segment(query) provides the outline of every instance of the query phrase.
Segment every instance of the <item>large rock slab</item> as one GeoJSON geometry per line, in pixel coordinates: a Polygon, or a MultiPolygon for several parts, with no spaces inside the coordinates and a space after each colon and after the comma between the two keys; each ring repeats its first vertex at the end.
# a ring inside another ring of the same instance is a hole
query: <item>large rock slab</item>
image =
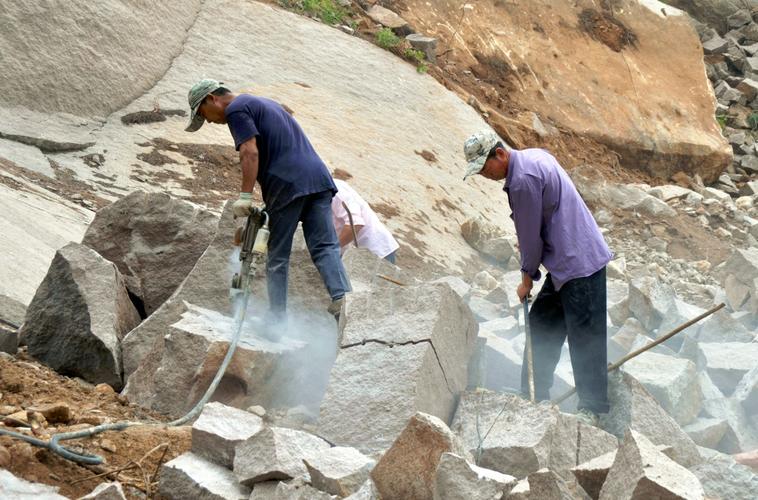
{"type": "MultiPolygon", "coordinates": [[[[124,372],[130,376],[124,394],[135,403],[169,413],[179,414],[192,404],[188,398],[197,400],[215,374],[225,353],[234,329],[232,306],[229,293],[232,274],[239,269],[231,239],[236,226],[228,203],[220,219],[216,236],[177,291],[152,315],[123,340],[124,372]]],[[[302,404],[313,409],[317,407],[325,390],[335,353],[336,326],[333,317],[325,311],[330,299],[305,247],[301,232],[297,231],[293,246],[289,273],[288,322],[279,341],[267,340],[262,317],[267,309],[265,274],[261,265],[253,287],[239,349],[217,393],[217,400],[237,408],[252,404],[290,408],[302,404]]]]}
{"type": "Polygon", "coordinates": [[[663,454],[642,434],[630,429],[626,434],[600,493],[600,500],[618,500],[638,498],[657,498],[663,500],[678,500],[685,499],[700,500],[704,498],[703,488],[697,478],[692,473],[663,454]]]}
{"type": "Polygon", "coordinates": [[[83,238],[82,244],[90,247],[115,264],[127,279],[132,292],[143,301],[145,315],[152,314],[176,289],[192,269],[213,238],[218,224],[217,216],[202,208],[164,193],[148,193],[136,191],[98,211],[83,238]]]}
{"type": "Polygon", "coordinates": [[[517,481],[514,477],[491,470],[479,467],[471,463],[464,458],[453,453],[446,452],[442,454],[436,471],[433,495],[433,500],[456,500],[460,499],[479,500],[490,500],[494,498],[500,498],[503,494],[508,493],[517,481]]]}
{"type": "Polygon", "coordinates": [[[236,446],[262,430],[264,425],[260,417],[247,411],[227,406],[217,402],[210,402],[204,407],[200,415],[192,426],[192,452],[210,461],[231,469],[233,465],[236,446]]]}
{"type": "Polygon", "coordinates": [[[623,437],[628,427],[643,434],[656,445],[670,445],[673,449],[673,458],[679,463],[686,467],[693,466],[701,461],[697,448],[691,438],[684,433],[674,419],[666,412],[640,383],[630,375],[621,370],[610,373],[608,393],[610,404],[610,412],[601,416],[600,422],[603,429],[618,437],[623,437]]]}
{"type": "Polygon", "coordinates": [[[409,418],[419,411],[436,416],[446,422],[450,422],[458,393],[468,385],[468,362],[476,340],[477,326],[467,306],[447,284],[427,285],[381,288],[347,296],[346,323],[339,353],[332,369],[329,384],[322,403],[318,425],[319,434],[335,444],[354,447],[365,453],[371,453],[387,449],[404,428],[409,418]]]}
{"type": "Polygon", "coordinates": [[[306,432],[293,429],[278,427],[268,427],[237,446],[234,461],[234,473],[240,483],[251,487],[257,483],[273,480],[308,479],[309,474],[304,461],[315,459],[322,453],[329,450],[330,446],[326,441],[306,432]]]}
{"type": "Polygon", "coordinates": [[[735,342],[709,343],[699,342],[698,365],[704,368],[717,387],[727,396],[732,394],[744,376],[752,369],[758,366],[758,343],[739,343],[735,342]]]}
{"type": "Polygon", "coordinates": [[[571,478],[570,469],[581,463],[616,449],[617,439],[597,428],[578,422],[574,416],[561,413],[556,407],[545,404],[535,405],[515,395],[501,394],[489,391],[466,391],[462,396],[451,429],[462,438],[467,450],[473,455],[479,466],[517,477],[523,477],[544,467],[549,468],[567,478],[571,478]]]}
{"type": "Polygon", "coordinates": [[[703,412],[705,416],[726,421],[728,427],[716,449],[722,452],[732,454],[751,450],[758,447],[758,433],[750,421],[739,401],[733,398],[711,398],[703,401],[703,412]]]}
{"type": "Polygon", "coordinates": [[[362,454],[354,448],[333,447],[311,458],[304,460],[310,476],[310,482],[316,489],[342,498],[357,492],[369,477],[369,473],[375,464],[374,460],[362,454]]]}
{"type": "Polygon", "coordinates": [[[71,243],[57,252],[44,279],[27,310],[26,320],[20,332],[30,354],[59,372],[79,376],[92,383],[107,383],[119,390],[122,385],[122,372],[121,341],[127,333],[140,323],[140,318],[129,297],[122,277],[114,265],[89,248],[75,243],[71,243]]]}
{"type": "Polygon", "coordinates": [[[414,415],[389,449],[382,457],[372,471],[371,476],[380,495],[386,498],[401,498],[409,500],[425,500],[431,498],[434,492],[437,467],[443,453],[454,453],[459,455],[468,456],[463,444],[456,435],[452,433],[445,423],[437,417],[418,412],[414,415]]]}
{"type": "Polygon", "coordinates": [[[713,449],[717,449],[729,426],[727,421],[723,419],[705,418],[698,418],[698,419],[682,428],[693,441],[696,445],[713,449]]]}
{"type": "Polygon", "coordinates": [[[461,232],[463,237],[472,247],[500,264],[506,264],[514,254],[512,238],[508,236],[504,230],[489,222],[483,216],[478,216],[464,222],[461,226],[461,232]]]}
{"type": "Polygon", "coordinates": [[[693,474],[699,479],[708,498],[731,500],[754,500],[758,491],[758,475],[748,467],[735,462],[733,458],[727,455],[717,453],[700,464],[690,469],[693,474]]]}
{"type": "MultiPolygon", "coordinates": [[[[235,329],[234,319],[213,311],[187,304],[181,320],[171,326],[162,341],[162,350],[152,353],[128,381],[124,394],[132,401],[164,413],[178,417],[192,408],[205,392],[216,374],[226,354],[235,329]]],[[[286,392],[285,386],[280,374],[292,365],[292,358],[300,359],[306,355],[307,347],[305,342],[288,338],[272,341],[264,337],[257,323],[248,321],[243,327],[240,341],[234,354],[213,397],[224,404],[238,408],[246,408],[252,405],[268,407],[279,401],[279,391],[286,392]]]]}
{"type": "Polygon", "coordinates": [[[681,359],[652,352],[647,352],[624,364],[624,370],[640,382],[669,414],[681,425],[686,425],[695,419],[700,411],[702,399],[702,395],[697,376],[696,366],[692,361],[681,359]]]}
{"type": "Polygon", "coordinates": [[[737,248],[725,263],[722,272],[724,279],[723,285],[727,290],[727,296],[733,309],[745,310],[758,315],[758,289],[756,283],[758,276],[758,247],[753,246],[746,249],[737,248]]]}
{"type": "Polygon", "coordinates": [[[192,453],[185,453],[167,463],[161,468],[159,490],[162,496],[170,500],[200,499],[207,500],[246,500],[250,495],[250,488],[239,484],[233,473],[224,467],[206,460],[192,453]]]}

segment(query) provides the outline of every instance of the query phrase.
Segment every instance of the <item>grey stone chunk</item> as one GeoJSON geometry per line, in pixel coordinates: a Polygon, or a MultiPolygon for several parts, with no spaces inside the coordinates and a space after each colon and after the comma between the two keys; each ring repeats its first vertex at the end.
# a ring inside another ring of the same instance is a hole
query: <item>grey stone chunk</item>
{"type": "Polygon", "coordinates": [[[662,322],[667,311],[674,306],[674,291],[669,285],[662,283],[654,278],[650,277],[642,277],[634,279],[630,282],[629,301],[629,308],[631,312],[642,324],[645,329],[651,331],[659,327],[662,322]]]}
{"type": "Polygon", "coordinates": [[[753,21],[749,11],[742,9],[735,12],[727,17],[727,23],[730,28],[739,28],[753,21]]]}
{"type": "Polygon", "coordinates": [[[245,441],[237,445],[234,461],[234,473],[240,484],[251,486],[262,481],[296,479],[294,478],[308,479],[308,471],[302,460],[313,459],[330,448],[329,444],[322,439],[302,431],[278,427],[272,427],[264,429],[245,441]]]}
{"type": "Polygon", "coordinates": [[[704,498],[703,488],[695,475],[660,452],[644,435],[633,430],[628,430],[620,447],[599,496],[600,500],[620,500],[638,498],[657,498],[661,500],[700,500],[704,498]]]}
{"type": "Polygon", "coordinates": [[[117,481],[115,482],[103,483],[99,485],[89,494],[80,498],[79,500],[127,500],[120,483],[117,481]]]}
{"type": "Polygon", "coordinates": [[[675,217],[677,214],[676,210],[674,209],[666,203],[650,195],[646,195],[635,207],[636,210],[645,215],[655,218],[660,218],[675,217]]]}
{"type": "Polygon", "coordinates": [[[556,407],[545,404],[535,405],[515,395],[500,394],[489,391],[466,391],[462,396],[451,428],[463,439],[466,447],[476,458],[476,463],[480,466],[517,477],[523,477],[544,467],[548,467],[566,478],[572,477],[569,469],[577,465],[577,459],[583,462],[617,448],[617,439],[601,430],[578,422],[574,416],[560,413],[556,407]],[[487,436],[483,441],[482,428],[487,436]]]}
{"type": "MultiPolygon", "coordinates": [[[[380,274],[405,284],[416,284],[415,278],[408,273],[393,265],[384,259],[378,257],[368,250],[363,248],[355,248],[351,246],[345,252],[342,258],[345,269],[355,293],[368,291],[376,289],[393,289],[399,285],[378,277],[380,274]]],[[[436,281],[448,283],[459,295],[464,296],[470,287],[462,279],[453,277],[446,277],[436,281]],[[461,293],[461,281],[465,286],[466,292],[461,293]]]]}
{"type": "Polygon", "coordinates": [[[367,14],[373,21],[391,29],[398,29],[407,26],[407,22],[394,12],[379,5],[372,5],[367,14]]]}
{"type": "Polygon", "coordinates": [[[614,450],[575,467],[571,469],[578,483],[593,500],[599,499],[601,489],[607,477],[608,472],[612,466],[616,455],[616,450],[614,450]]]}
{"type": "Polygon", "coordinates": [[[414,49],[424,52],[426,59],[432,63],[436,63],[436,56],[437,38],[425,36],[420,34],[415,33],[406,36],[406,38],[414,49]]]}
{"type": "Polygon", "coordinates": [[[749,467],[736,463],[732,457],[720,453],[716,453],[704,462],[690,469],[693,474],[699,479],[708,498],[736,500],[755,500],[758,489],[758,475],[749,467]]]}
{"type": "Polygon", "coordinates": [[[272,499],[281,500],[330,500],[340,498],[320,491],[307,484],[297,481],[291,482],[279,482],[274,492],[272,499]]]}
{"type": "Polygon", "coordinates": [[[369,477],[369,473],[375,464],[374,460],[362,454],[354,448],[334,447],[304,461],[310,476],[310,483],[318,490],[342,497],[348,496],[358,491],[369,477]]]}
{"type": "Polygon", "coordinates": [[[234,462],[235,450],[236,445],[244,441],[262,430],[264,425],[260,417],[249,412],[228,406],[218,402],[212,402],[205,405],[199,417],[192,426],[192,452],[206,459],[228,468],[232,468],[234,462]]]}
{"type": "Polygon", "coordinates": [[[482,215],[465,221],[461,226],[461,232],[464,238],[471,247],[488,256],[500,263],[505,264],[514,254],[514,250],[512,240],[506,234],[504,230],[489,222],[482,215]]]}
{"type": "Polygon", "coordinates": [[[738,192],[740,196],[753,196],[758,194],[758,181],[753,180],[747,182],[740,188],[738,192]]]}
{"type": "Polygon", "coordinates": [[[469,458],[468,454],[458,436],[452,433],[446,424],[437,417],[418,412],[409,420],[406,427],[379,461],[371,473],[371,477],[381,497],[386,498],[401,498],[409,500],[424,500],[432,497],[434,489],[437,466],[443,453],[449,452],[469,458]]]}
{"type": "Polygon", "coordinates": [[[694,191],[677,185],[663,185],[661,186],[653,187],[647,193],[660,199],[665,202],[686,197],[694,191]]]}
{"type": "Polygon", "coordinates": [[[65,500],[68,498],[57,493],[58,488],[39,483],[33,483],[17,477],[7,470],[0,469],[0,498],[6,499],[33,500],[65,500]]]}
{"type": "Polygon", "coordinates": [[[731,395],[746,373],[758,365],[758,343],[744,343],[730,342],[714,343],[699,343],[698,365],[706,370],[713,381],[726,396],[731,395]]]}
{"type": "Polygon", "coordinates": [[[278,481],[267,481],[265,482],[256,483],[253,487],[249,500],[278,500],[277,493],[277,488],[280,482],[278,481]]]}
{"type": "Polygon", "coordinates": [[[56,370],[78,376],[92,383],[107,383],[119,390],[122,385],[121,340],[131,330],[140,323],[140,318],[128,295],[123,278],[113,263],[107,261],[95,251],[76,243],[71,243],[56,252],[47,274],[38,289],[28,309],[25,322],[19,333],[28,346],[28,353],[56,370]]]}
{"type": "Polygon", "coordinates": [[[460,297],[466,297],[469,293],[472,287],[461,278],[457,276],[447,276],[438,279],[431,282],[432,284],[441,283],[445,283],[449,285],[460,297]]]}
{"type": "Polygon", "coordinates": [[[758,364],[745,374],[735,390],[735,399],[740,402],[747,414],[752,415],[758,414],[758,364]]]}
{"type": "Polygon", "coordinates": [[[517,483],[506,497],[504,498],[508,500],[583,500],[589,497],[580,489],[572,491],[569,485],[565,482],[563,478],[551,470],[544,468],[532,473],[528,477],[517,483]]]}
{"type": "Polygon", "coordinates": [[[687,468],[701,461],[697,448],[691,438],[684,433],[674,419],[665,411],[642,385],[630,375],[622,370],[618,370],[609,374],[609,382],[608,395],[610,403],[610,413],[601,415],[600,424],[603,429],[619,438],[624,436],[626,429],[630,428],[643,434],[656,445],[667,445],[673,448],[673,458],[687,468]]]}
{"type": "Polygon", "coordinates": [[[700,418],[682,428],[692,440],[699,446],[716,449],[728,429],[728,425],[727,421],[723,419],[703,418],[700,418]]]}
{"type": "Polygon", "coordinates": [[[365,482],[357,492],[347,497],[346,496],[346,500],[379,500],[380,498],[373,481],[369,480],[365,482]]]}
{"type": "Polygon", "coordinates": [[[468,385],[468,363],[477,339],[477,324],[463,300],[445,284],[427,285],[397,287],[350,294],[347,299],[346,313],[347,319],[339,353],[332,369],[329,384],[321,406],[318,424],[319,434],[335,444],[354,447],[365,453],[373,453],[387,449],[405,426],[409,418],[419,411],[436,416],[448,423],[452,416],[457,396],[468,385]]]}
{"type": "Polygon", "coordinates": [[[725,453],[736,453],[749,451],[758,447],[758,434],[752,425],[743,408],[738,401],[733,398],[717,398],[705,400],[703,404],[703,414],[708,417],[726,420],[728,427],[722,439],[719,443],[716,449],[725,453]]]}
{"type": "Polygon", "coordinates": [[[215,233],[219,218],[207,210],[186,201],[174,198],[164,193],[148,193],[136,191],[99,210],[85,233],[82,244],[93,249],[115,264],[123,275],[134,280],[133,292],[141,298],[148,315],[155,311],[176,289],[192,269],[196,262],[209,245],[215,233]]]}
{"type": "Polygon", "coordinates": [[[758,95],[758,82],[754,80],[749,78],[745,78],[736,88],[744,95],[748,102],[753,101],[758,95]]]}
{"type": "Polygon", "coordinates": [[[472,363],[478,368],[478,378],[470,382],[478,387],[499,391],[520,391],[521,367],[523,356],[523,335],[510,340],[503,338],[485,331],[480,331],[479,338],[481,342],[477,352],[472,359],[472,363]]]}
{"type": "Polygon", "coordinates": [[[728,46],[728,42],[724,39],[717,35],[709,40],[703,43],[703,47],[705,54],[720,54],[726,52],[728,46]]]}
{"type": "Polygon", "coordinates": [[[494,335],[507,340],[517,337],[521,332],[518,319],[514,316],[509,316],[485,322],[479,324],[479,332],[480,334],[494,335]]]}
{"type": "Polygon", "coordinates": [[[250,489],[238,483],[233,473],[229,470],[221,466],[208,461],[192,453],[186,453],[163,465],[160,475],[159,491],[162,496],[170,500],[185,500],[190,498],[200,500],[247,500],[250,494],[250,489]]]}
{"type": "Polygon", "coordinates": [[[476,500],[490,500],[510,491],[516,482],[516,478],[491,470],[479,467],[469,462],[463,457],[450,453],[443,453],[438,464],[435,479],[434,500],[457,500],[461,499],[476,500]]]}
{"type": "Polygon", "coordinates": [[[21,326],[25,319],[27,306],[20,302],[12,298],[2,294],[0,294],[0,318],[7,326],[17,328],[21,326]]]}
{"type": "Polygon", "coordinates": [[[7,327],[0,322],[0,352],[15,355],[18,349],[18,332],[15,328],[7,327]]]}
{"type": "Polygon", "coordinates": [[[613,279],[608,279],[606,284],[607,306],[608,314],[614,325],[621,325],[626,321],[630,314],[629,307],[629,284],[625,281],[613,279]]]}
{"type": "Polygon", "coordinates": [[[692,361],[650,352],[646,352],[624,364],[624,370],[638,380],[653,396],[664,409],[681,425],[685,425],[694,420],[700,411],[702,398],[695,365],[692,361]]]}
{"type": "Polygon", "coordinates": [[[505,311],[502,305],[494,303],[484,298],[476,296],[471,296],[468,302],[469,307],[474,316],[477,321],[482,322],[495,320],[501,318],[505,315],[505,311]]]}

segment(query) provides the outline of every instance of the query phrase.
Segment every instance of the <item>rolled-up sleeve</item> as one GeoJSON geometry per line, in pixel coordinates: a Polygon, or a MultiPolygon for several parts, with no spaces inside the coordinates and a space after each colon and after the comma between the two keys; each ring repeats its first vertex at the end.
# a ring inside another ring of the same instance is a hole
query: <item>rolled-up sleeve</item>
{"type": "Polygon", "coordinates": [[[513,218],[521,254],[521,270],[536,281],[542,277],[539,268],[542,260],[543,248],[543,241],[541,235],[542,213],[542,187],[538,179],[529,176],[525,176],[522,183],[516,188],[509,189],[509,194],[513,214],[513,218]]]}

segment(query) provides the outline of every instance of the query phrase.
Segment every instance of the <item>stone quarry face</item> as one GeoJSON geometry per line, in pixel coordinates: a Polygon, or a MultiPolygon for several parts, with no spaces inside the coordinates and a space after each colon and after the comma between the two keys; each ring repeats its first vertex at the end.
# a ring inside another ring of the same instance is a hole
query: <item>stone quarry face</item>
{"type": "Polygon", "coordinates": [[[338,355],[333,367],[328,387],[322,403],[318,425],[319,434],[339,445],[355,447],[366,454],[386,450],[405,426],[409,418],[419,411],[436,416],[448,423],[452,415],[457,394],[467,386],[468,361],[474,345],[477,327],[468,308],[457,294],[445,284],[430,285],[383,287],[364,292],[355,292],[347,297],[346,315],[347,319],[338,355]]]}
{"type": "Polygon", "coordinates": [[[140,322],[140,318],[129,297],[122,277],[114,265],[92,250],[76,243],[71,243],[57,252],[44,279],[27,311],[26,322],[19,333],[28,346],[29,354],[60,372],[79,376],[92,383],[107,383],[118,389],[122,386],[122,361],[120,345],[121,339],[140,322]]]}
{"type": "Polygon", "coordinates": [[[458,437],[452,433],[445,423],[436,417],[418,412],[412,417],[403,431],[373,469],[371,476],[381,496],[387,498],[401,498],[411,500],[422,500],[432,498],[435,487],[436,470],[442,454],[450,452],[466,456],[468,455],[458,437]]]}
{"type": "Polygon", "coordinates": [[[93,249],[116,265],[132,287],[132,292],[142,300],[146,315],[152,314],[176,289],[192,269],[213,238],[218,224],[218,218],[210,212],[185,201],[174,198],[164,193],[145,193],[138,190],[98,211],[83,238],[82,244],[93,249]]]}

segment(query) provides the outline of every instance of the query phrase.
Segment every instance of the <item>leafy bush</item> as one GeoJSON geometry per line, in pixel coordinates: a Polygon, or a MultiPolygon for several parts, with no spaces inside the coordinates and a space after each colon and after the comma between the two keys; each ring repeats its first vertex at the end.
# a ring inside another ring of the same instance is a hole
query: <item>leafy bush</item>
{"type": "Polygon", "coordinates": [[[377,32],[376,37],[376,43],[381,47],[387,50],[398,46],[401,41],[399,37],[389,28],[383,28],[377,32]]]}
{"type": "Polygon", "coordinates": [[[425,61],[426,57],[423,51],[411,48],[407,48],[404,52],[404,57],[409,60],[415,62],[417,66],[417,71],[420,73],[426,73],[428,70],[428,66],[425,61]]]}
{"type": "Polygon", "coordinates": [[[335,3],[335,0],[279,0],[279,4],[285,8],[293,10],[302,14],[307,14],[316,17],[326,24],[334,25],[343,23],[348,14],[347,10],[335,3]]]}

